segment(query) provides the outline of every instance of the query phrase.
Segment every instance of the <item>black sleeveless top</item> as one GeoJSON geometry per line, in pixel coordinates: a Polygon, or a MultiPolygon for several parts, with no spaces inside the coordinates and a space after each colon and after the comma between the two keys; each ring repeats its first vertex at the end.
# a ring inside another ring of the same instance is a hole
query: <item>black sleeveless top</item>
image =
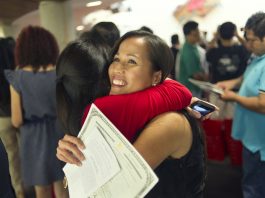
{"type": "Polygon", "coordinates": [[[202,198],[205,184],[206,167],[205,163],[204,140],[203,132],[201,128],[195,119],[191,118],[186,112],[182,112],[186,117],[190,124],[192,129],[193,139],[192,145],[190,151],[186,155],[179,159],[168,158],[161,163],[155,170],[155,172],[159,179],[159,182],[155,186],[145,197],[148,198],[202,198]]]}

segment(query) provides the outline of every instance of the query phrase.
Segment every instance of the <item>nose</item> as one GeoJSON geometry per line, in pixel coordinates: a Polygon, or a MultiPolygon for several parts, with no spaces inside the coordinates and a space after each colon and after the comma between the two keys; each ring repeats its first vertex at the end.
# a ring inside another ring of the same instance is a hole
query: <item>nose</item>
{"type": "Polygon", "coordinates": [[[113,65],[113,71],[116,73],[123,73],[125,70],[125,65],[123,63],[119,62],[118,62],[114,64],[113,65]]]}

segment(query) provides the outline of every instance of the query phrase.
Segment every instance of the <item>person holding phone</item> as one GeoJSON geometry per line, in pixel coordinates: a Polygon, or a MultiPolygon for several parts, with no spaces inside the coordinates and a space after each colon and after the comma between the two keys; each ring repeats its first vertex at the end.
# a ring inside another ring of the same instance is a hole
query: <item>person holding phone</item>
{"type": "Polygon", "coordinates": [[[248,66],[243,76],[232,80],[219,82],[216,84],[224,89],[224,94],[220,97],[226,101],[232,101],[236,102],[236,106],[232,130],[232,136],[234,139],[242,141],[243,147],[243,172],[242,189],[244,198],[265,198],[265,185],[264,181],[265,173],[265,135],[264,131],[265,127],[265,54],[265,12],[259,12],[252,15],[246,22],[245,29],[247,41],[253,53],[257,56],[248,66]],[[241,85],[238,93],[232,91],[230,90],[237,85],[241,85]]]}

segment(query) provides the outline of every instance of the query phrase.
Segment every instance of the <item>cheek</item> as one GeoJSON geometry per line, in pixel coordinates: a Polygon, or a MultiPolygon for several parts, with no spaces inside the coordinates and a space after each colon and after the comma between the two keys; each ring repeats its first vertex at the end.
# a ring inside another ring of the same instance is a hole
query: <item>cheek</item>
{"type": "Polygon", "coordinates": [[[259,52],[261,48],[261,46],[259,44],[255,43],[253,45],[253,50],[257,52],[259,52]]]}
{"type": "Polygon", "coordinates": [[[110,77],[113,71],[113,66],[111,64],[108,69],[108,76],[110,77]]]}
{"type": "Polygon", "coordinates": [[[140,71],[136,71],[128,73],[128,76],[127,76],[130,80],[132,84],[136,84],[140,86],[146,87],[147,86],[151,86],[152,82],[152,78],[149,72],[148,71],[144,71],[142,70],[140,71]]]}

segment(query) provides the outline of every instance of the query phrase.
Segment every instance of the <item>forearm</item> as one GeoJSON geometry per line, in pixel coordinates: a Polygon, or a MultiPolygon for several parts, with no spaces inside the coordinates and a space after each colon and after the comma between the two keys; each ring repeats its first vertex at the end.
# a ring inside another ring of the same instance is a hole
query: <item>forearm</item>
{"type": "Polygon", "coordinates": [[[260,95],[264,95],[264,96],[254,97],[246,97],[238,95],[237,96],[236,94],[235,101],[244,107],[250,110],[260,113],[265,113],[265,93],[260,95]]]}
{"type": "Polygon", "coordinates": [[[192,95],[189,89],[180,83],[176,81],[172,81],[175,83],[168,83],[167,87],[161,87],[160,90],[157,90],[160,92],[159,97],[154,97],[153,98],[154,104],[158,105],[156,106],[158,107],[163,106],[167,106],[167,111],[178,110],[180,110],[187,107],[190,103],[192,96],[192,95]],[[161,102],[159,102],[159,98],[161,99],[161,102]]]}
{"type": "Polygon", "coordinates": [[[11,120],[14,127],[19,128],[23,123],[22,108],[21,104],[21,100],[20,96],[12,86],[10,86],[11,100],[11,120]]]}
{"type": "Polygon", "coordinates": [[[217,82],[217,84],[216,85],[221,88],[225,90],[232,90],[232,89],[237,87],[241,85],[243,78],[243,76],[241,76],[239,77],[234,79],[222,81],[217,82]]]}
{"type": "MultiPolygon", "coordinates": [[[[227,88],[229,89],[232,89],[241,85],[243,78],[243,76],[240,76],[240,77],[233,79],[225,81],[226,82],[227,82],[231,85],[227,88]]],[[[222,82],[224,82],[223,80],[222,82]]]]}

